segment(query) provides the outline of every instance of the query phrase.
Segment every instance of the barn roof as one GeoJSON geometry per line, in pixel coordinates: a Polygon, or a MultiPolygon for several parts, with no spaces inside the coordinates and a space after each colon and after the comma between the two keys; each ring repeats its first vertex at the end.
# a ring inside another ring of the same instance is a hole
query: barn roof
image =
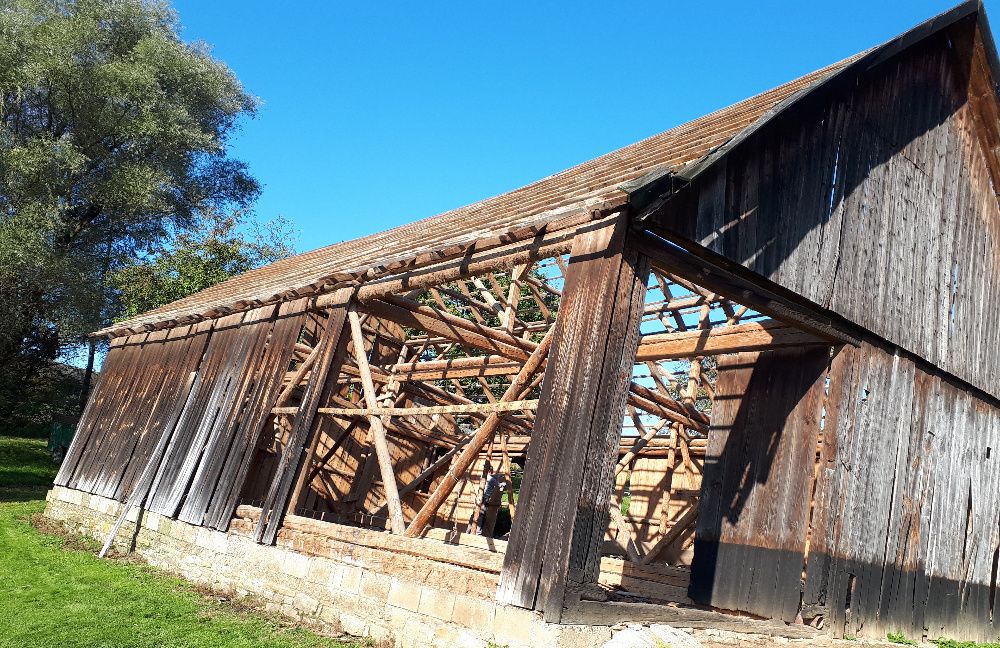
{"type": "MultiPolygon", "coordinates": [[[[310,251],[248,272],[174,302],[99,331],[95,335],[121,334],[164,322],[212,316],[228,309],[240,310],[248,304],[265,303],[320,292],[352,278],[371,276],[375,269],[383,270],[430,252],[471,244],[482,238],[495,238],[567,219],[571,213],[624,204],[638,183],[655,182],[665,171],[685,167],[682,176],[699,173],[799,99],[832,80],[871,67],[917,41],[978,11],[985,29],[981,3],[972,0],[926,22],[887,43],[720,110],[507,193],[399,227],[310,251]]],[[[990,42],[987,48],[995,62],[995,51],[990,42]]]]}

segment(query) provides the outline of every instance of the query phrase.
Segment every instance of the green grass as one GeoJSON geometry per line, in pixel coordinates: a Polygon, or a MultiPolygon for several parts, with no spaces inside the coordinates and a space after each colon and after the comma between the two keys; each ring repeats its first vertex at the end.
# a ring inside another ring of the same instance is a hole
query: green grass
{"type": "Polygon", "coordinates": [[[909,639],[901,632],[891,632],[887,634],[887,639],[893,643],[905,645],[916,646],[917,642],[913,640],[909,639]]]}
{"type": "Polygon", "coordinates": [[[17,488],[30,487],[47,488],[54,479],[57,467],[47,449],[46,439],[0,437],[0,488],[17,488]]]}
{"type": "Polygon", "coordinates": [[[44,441],[0,438],[0,527],[0,648],[175,648],[215,647],[226,648],[345,648],[356,646],[290,627],[247,608],[201,594],[191,586],[136,561],[96,559],[97,542],[85,539],[45,534],[33,527],[30,520],[44,509],[43,496],[56,468],[46,458],[44,441]]]}
{"type": "Polygon", "coordinates": [[[992,642],[982,643],[970,641],[957,641],[957,640],[941,638],[941,639],[932,640],[931,642],[940,648],[1000,648],[1000,642],[992,642]]]}

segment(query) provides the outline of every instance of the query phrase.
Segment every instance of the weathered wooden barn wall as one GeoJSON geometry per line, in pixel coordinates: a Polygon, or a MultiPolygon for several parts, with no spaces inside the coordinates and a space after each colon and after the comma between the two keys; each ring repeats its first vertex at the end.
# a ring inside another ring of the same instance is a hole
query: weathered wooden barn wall
{"type": "Polygon", "coordinates": [[[303,324],[303,300],[260,308],[193,325],[115,339],[55,484],[119,499],[128,497],[161,440],[165,443],[160,469],[155,476],[155,493],[147,508],[164,515],[224,530],[228,525],[268,412],[271,408],[303,324]]]}
{"type": "Polygon", "coordinates": [[[903,631],[910,636],[958,636],[993,641],[1000,632],[1000,621],[996,621],[998,548],[1000,528],[1000,406],[910,356],[873,341],[858,349],[843,348],[832,363],[822,457],[818,479],[804,599],[806,611],[822,609],[836,634],[882,636],[891,631],[903,631]]]}
{"type": "Polygon", "coordinates": [[[697,525],[690,595],[694,601],[725,609],[746,611],[763,616],[794,621],[799,610],[801,573],[803,568],[816,449],[819,436],[826,373],[829,365],[829,348],[821,347],[720,356],[711,430],[706,456],[701,508],[697,525]]]}
{"type": "Polygon", "coordinates": [[[542,404],[533,428],[520,495],[519,512],[512,530],[497,594],[499,602],[545,611],[546,620],[557,621],[561,618],[565,596],[574,586],[597,582],[600,568],[600,548],[607,526],[615,463],[642,315],[650,261],[628,245],[630,230],[627,219],[614,216],[575,236],[546,370],[539,399],[542,404]]]}
{"type": "Polygon", "coordinates": [[[1000,396],[996,373],[1000,365],[1000,320],[995,313],[1000,297],[1000,217],[990,170],[996,170],[993,148],[997,143],[997,104],[975,15],[970,17],[870,69],[854,82],[830,81],[775,117],[675,196],[672,208],[664,210],[657,225],[671,235],[688,239],[834,312],[993,395],[1000,396]]]}

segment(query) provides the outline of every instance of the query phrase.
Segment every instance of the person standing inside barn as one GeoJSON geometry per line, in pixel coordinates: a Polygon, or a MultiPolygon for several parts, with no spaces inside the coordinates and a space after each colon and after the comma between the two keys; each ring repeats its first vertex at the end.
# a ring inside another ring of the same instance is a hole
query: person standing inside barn
{"type": "Polygon", "coordinates": [[[475,527],[476,535],[492,536],[501,504],[503,494],[507,489],[507,481],[505,476],[498,472],[492,472],[487,479],[482,495],[475,527]]]}

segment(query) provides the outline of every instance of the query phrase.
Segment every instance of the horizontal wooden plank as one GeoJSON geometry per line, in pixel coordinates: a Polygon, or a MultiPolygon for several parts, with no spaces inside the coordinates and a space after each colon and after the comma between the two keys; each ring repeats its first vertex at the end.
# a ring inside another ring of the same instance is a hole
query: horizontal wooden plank
{"type": "MultiPolygon", "coordinates": [[[[317,412],[321,414],[345,417],[358,416],[425,416],[432,415],[485,413],[535,410],[538,406],[538,399],[491,403],[476,403],[434,406],[357,408],[333,407],[324,407],[318,408],[317,412]]],[[[271,410],[272,414],[281,415],[294,415],[298,413],[299,407],[278,407],[271,410]]]]}
{"type": "Polygon", "coordinates": [[[400,381],[416,380],[436,380],[457,379],[482,376],[513,375],[519,371],[521,363],[498,355],[482,356],[407,363],[398,364],[392,367],[392,373],[400,381]]]}
{"type": "Polygon", "coordinates": [[[829,345],[830,341],[800,330],[776,320],[766,320],[730,326],[707,329],[645,335],[641,338],[636,361],[668,359],[682,359],[708,355],[770,350],[778,348],[818,345],[829,345]]]}

